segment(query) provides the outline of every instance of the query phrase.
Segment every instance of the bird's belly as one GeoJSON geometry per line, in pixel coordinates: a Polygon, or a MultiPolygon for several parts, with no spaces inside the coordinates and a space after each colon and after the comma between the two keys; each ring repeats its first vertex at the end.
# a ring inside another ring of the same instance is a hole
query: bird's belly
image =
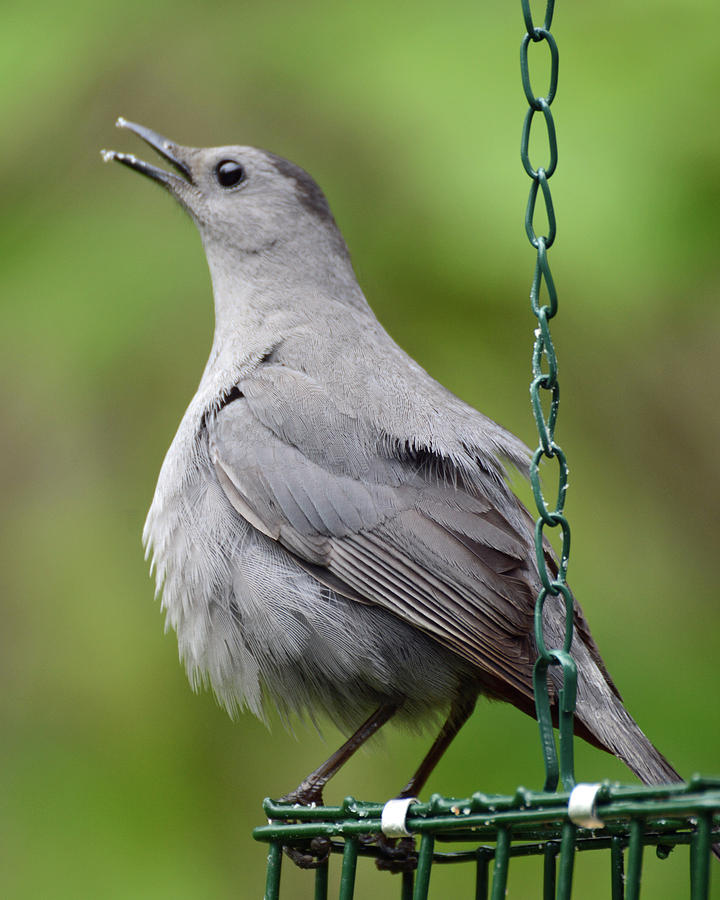
{"type": "Polygon", "coordinates": [[[391,700],[403,703],[405,716],[414,718],[447,705],[470,676],[469,665],[419,631],[381,608],[352,601],[323,586],[299,565],[291,553],[246,522],[230,505],[209,463],[198,467],[195,478],[182,478],[182,490],[169,491],[160,480],[146,528],[146,540],[152,552],[157,583],[162,592],[167,625],[177,632],[180,654],[193,687],[209,684],[221,703],[232,713],[246,706],[264,719],[264,704],[269,698],[284,716],[309,711],[327,713],[339,726],[354,727],[381,703],[391,700]]]}

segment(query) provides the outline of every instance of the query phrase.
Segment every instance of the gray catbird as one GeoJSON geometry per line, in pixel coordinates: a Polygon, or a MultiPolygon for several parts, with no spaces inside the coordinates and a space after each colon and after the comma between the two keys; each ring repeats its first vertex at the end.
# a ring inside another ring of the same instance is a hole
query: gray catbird
{"type": "MultiPolygon", "coordinates": [[[[284,714],[320,710],[354,735],[287,797],[302,802],[321,802],[323,786],[355,749],[391,717],[414,721],[450,710],[440,734],[400,796],[415,796],[482,694],[508,701],[533,716],[532,668],[537,655],[533,634],[533,605],[540,586],[534,549],[532,517],[506,485],[505,464],[527,470],[528,451],[521,441],[447,391],[395,344],[374,316],[356,280],[346,245],[320,188],[304,170],[270,152],[243,146],[200,149],[181,146],[146,128],[120,119],[117,124],[140,136],[175,168],[177,175],[115,150],[102,153],[161,183],[190,214],[200,231],[213,282],[216,321],[211,356],[163,464],[143,534],[165,609],[193,686],[207,681],[230,713],[245,706],[261,717],[268,699],[284,714]]],[[[575,733],[624,761],[646,783],[677,781],[679,776],[629,716],[600,656],[581,609],[576,605],[572,652],[579,669],[575,733]]],[[[565,606],[553,598],[546,601],[544,622],[547,646],[562,646],[565,606]]]]}

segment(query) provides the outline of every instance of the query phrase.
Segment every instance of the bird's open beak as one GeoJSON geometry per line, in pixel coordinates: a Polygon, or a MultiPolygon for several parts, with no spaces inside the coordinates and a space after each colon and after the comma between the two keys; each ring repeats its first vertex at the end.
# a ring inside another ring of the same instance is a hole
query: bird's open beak
{"type": "Polygon", "coordinates": [[[138,124],[130,122],[121,117],[116,120],[116,127],[129,129],[140,137],[170,163],[183,177],[152,165],[138,158],[134,155],[111,150],[102,150],[101,154],[104,162],[117,161],[145,175],[162,184],[174,193],[178,194],[178,189],[182,190],[193,184],[192,174],[187,160],[182,157],[187,156],[188,149],[176,144],[148,128],[138,124]]]}

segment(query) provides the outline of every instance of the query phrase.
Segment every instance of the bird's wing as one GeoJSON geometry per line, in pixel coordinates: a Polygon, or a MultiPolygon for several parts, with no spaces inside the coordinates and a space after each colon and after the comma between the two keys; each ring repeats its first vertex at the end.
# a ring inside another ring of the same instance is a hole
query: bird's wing
{"type": "Polygon", "coordinates": [[[536,582],[530,532],[518,530],[520,504],[506,488],[506,510],[498,502],[497,462],[477,466],[476,477],[434,452],[378,434],[367,419],[342,412],[322,387],[305,375],[278,365],[268,365],[238,383],[237,399],[223,406],[208,423],[211,454],[221,484],[234,508],[256,528],[281,544],[320,580],[354,600],[382,606],[479,667],[490,678],[530,696],[533,653],[530,639],[536,582]]]}

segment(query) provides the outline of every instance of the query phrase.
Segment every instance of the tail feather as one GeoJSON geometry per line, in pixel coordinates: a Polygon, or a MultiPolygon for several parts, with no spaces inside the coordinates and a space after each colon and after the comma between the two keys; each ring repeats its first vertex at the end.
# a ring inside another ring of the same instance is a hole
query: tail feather
{"type": "MultiPolygon", "coordinates": [[[[622,760],[642,782],[649,785],[680,782],[684,780],[662,754],[656,749],[624,707],[621,697],[608,672],[592,637],[581,609],[575,603],[575,636],[571,646],[571,653],[576,663],[578,672],[575,731],[578,735],[622,760]]],[[[554,642],[554,646],[561,646],[564,634],[564,605],[559,598],[548,599],[545,606],[544,625],[547,637],[554,642]]],[[[555,667],[551,667],[550,674],[556,689],[560,687],[561,676],[555,667]]]]}
{"type": "Polygon", "coordinates": [[[578,666],[577,700],[576,713],[580,735],[621,759],[643,783],[648,785],[680,782],[684,780],[662,754],[656,749],[624,707],[621,697],[598,664],[584,642],[576,641],[571,649],[578,666]],[[586,728],[590,735],[582,734],[586,728]]]}
{"type": "Polygon", "coordinates": [[[584,728],[577,729],[580,734],[619,758],[645,784],[650,785],[681,782],[684,780],[669,762],[650,741],[627,711],[618,697],[607,689],[602,706],[579,701],[577,708],[577,717],[584,728]],[[582,733],[585,729],[591,734],[587,735],[582,733]]]}

